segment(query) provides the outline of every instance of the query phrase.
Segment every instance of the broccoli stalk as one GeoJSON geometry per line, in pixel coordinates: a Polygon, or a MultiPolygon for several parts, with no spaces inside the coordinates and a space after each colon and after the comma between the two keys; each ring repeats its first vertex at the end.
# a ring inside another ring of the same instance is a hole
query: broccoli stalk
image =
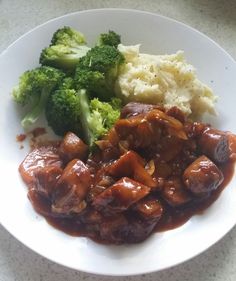
{"type": "Polygon", "coordinates": [[[44,67],[39,67],[30,71],[27,71],[22,74],[19,80],[19,85],[15,86],[12,93],[14,100],[18,103],[22,105],[27,105],[30,107],[29,111],[21,121],[21,125],[26,128],[36,122],[46,105],[48,98],[50,94],[64,76],[64,73],[59,70],[49,67],[42,66],[44,67]]]}
{"type": "Polygon", "coordinates": [[[23,128],[26,128],[35,123],[39,117],[41,113],[45,107],[49,94],[53,88],[54,87],[50,87],[46,88],[46,87],[42,89],[41,94],[38,100],[39,101],[34,103],[36,104],[34,105],[32,110],[26,114],[24,118],[22,119],[21,124],[23,128]]]}
{"type": "MultiPolygon", "coordinates": [[[[87,97],[86,90],[82,89],[78,92],[80,99],[81,118],[81,122],[84,133],[84,139],[86,143],[90,146],[93,144],[96,138],[93,132],[93,124],[91,121],[91,114],[89,106],[89,101],[87,97]]],[[[98,119],[95,121],[98,121],[98,125],[100,125],[98,119]]]]}
{"type": "Polygon", "coordinates": [[[56,67],[70,72],[74,70],[77,64],[81,57],[85,56],[90,49],[87,45],[83,34],[70,27],[66,27],[57,30],[54,34],[52,38],[50,46],[42,50],[39,61],[42,65],[46,65],[56,67]]]}

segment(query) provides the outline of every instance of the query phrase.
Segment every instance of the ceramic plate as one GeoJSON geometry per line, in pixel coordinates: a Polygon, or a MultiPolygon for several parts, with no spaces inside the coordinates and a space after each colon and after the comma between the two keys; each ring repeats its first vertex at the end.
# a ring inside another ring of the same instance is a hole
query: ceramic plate
{"type": "Polygon", "coordinates": [[[136,44],[141,43],[141,51],[156,54],[174,53],[178,50],[184,50],[187,60],[196,67],[198,77],[212,88],[215,94],[219,96],[217,107],[219,116],[209,121],[219,128],[236,132],[235,112],[236,98],[236,63],[223,49],[210,39],[201,33],[177,21],[158,15],[140,11],[116,9],[101,9],[78,12],[59,17],[37,27],[20,38],[5,50],[0,57],[0,91],[1,95],[0,112],[1,143],[0,150],[1,184],[0,209],[0,217],[2,225],[21,242],[39,254],[53,261],[71,268],[97,274],[112,275],[132,275],[162,270],[188,260],[204,251],[224,236],[236,224],[236,178],[234,178],[214,204],[201,215],[195,216],[182,226],[174,230],[161,233],[156,233],[144,242],[136,245],[110,246],[97,244],[87,238],[73,237],[65,234],[48,225],[44,218],[36,214],[27,198],[27,190],[18,173],[18,165],[30,149],[25,142],[23,150],[16,141],[16,135],[22,132],[20,124],[20,113],[11,98],[10,93],[13,86],[17,83],[19,76],[23,71],[37,67],[40,52],[50,41],[52,35],[57,29],[66,25],[76,28],[85,34],[89,44],[94,44],[98,34],[109,30],[113,30],[121,34],[123,44],[136,44]]]}

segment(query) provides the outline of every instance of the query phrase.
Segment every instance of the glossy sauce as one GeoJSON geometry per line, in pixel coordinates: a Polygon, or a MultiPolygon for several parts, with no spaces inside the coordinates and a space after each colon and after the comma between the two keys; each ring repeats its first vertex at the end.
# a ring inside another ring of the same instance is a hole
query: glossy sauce
{"type": "Polygon", "coordinates": [[[182,121],[181,114],[175,110],[170,111],[171,116],[155,109],[137,116],[132,119],[120,119],[105,139],[101,140],[98,144],[99,148],[88,157],[88,148],[74,133],[68,133],[61,142],[50,143],[34,148],[20,165],[19,170],[23,179],[29,188],[28,196],[36,212],[44,216],[48,223],[54,227],[72,236],[86,236],[100,243],[111,244],[136,243],[145,240],[151,233],[165,231],[176,228],[182,225],[195,215],[204,215],[205,210],[217,199],[233,177],[236,158],[236,139],[235,135],[210,128],[208,124],[186,122],[182,121]],[[211,129],[213,138],[204,133],[211,129]],[[228,134],[227,146],[224,138],[228,134]],[[176,120],[172,115],[181,116],[176,120]],[[204,149],[209,158],[202,153],[204,149]],[[144,138],[146,133],[150,139],[144,138]],[[200,141],[202,138],[208,142],[200,141]]]}
{"type": "MultiPolygon", "coordinates": [[[[197,215],[204,215],[204,211],[212,204],[217,200],[221,193],[231,180],[234,174],[235,167],[234,162],[230,162],[223,166],[222,169],[224,176],[224,180],[220,187],[216,190],[207,198],[203,200],[196,201],[194,205],[190,204],[190,205],[183,208],[175,209],[177,208],[172,208],[165,204],[165,212],[161,221],[157,224],[155,228],[155,232],[161,232],[173,229],[179,227],[188,221],[192,216],[197,215]]],[[[101,242],[91,233],[87,233],[86,228],[84,228],[77,224],[78,219],[71,217],[70,219],[66,218],[60,218],[46,217],[47,222],[54,227],[70,235],[75,236],[88,236],[97,242],[101,242]]],[[[48,201],[41,197],[39,198],[31,198],[31,200],[34,200],[34,208],[40,212],[45,211],[44,214],[50,210],[50,205],[48,201]]]]}

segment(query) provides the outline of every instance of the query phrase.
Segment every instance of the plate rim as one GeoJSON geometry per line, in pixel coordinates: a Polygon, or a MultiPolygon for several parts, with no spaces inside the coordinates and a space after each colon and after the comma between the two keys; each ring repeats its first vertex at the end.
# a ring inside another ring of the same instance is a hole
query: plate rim
{"type": "MultiPolygon", "coordinates": [[[[236,64],[236,59],[215,41],[206,35],[206,34],[187,24],[167,16],[161,15],[161,14],[144,10],[135,9],[119,8],[97,8],[95,9],[90,9],[80,10],[64,14],[50,19],[34,27],[26,32],[20,36],[6,47],[0,54],[0,59],[6,54],[8,50],[18,43],[20,40],[44,26],[50,23],[66,17],[70,18],[69,17],[81,14],[91,13],[114,12],[127,12],[137,14],[144,14],[148,16],[158,17],[176,24],[188,29],[204,38],[212,43],[216,47],[222,51],[226,57],[232,61],[232,63],[236,64]]],[[[139,270],[135,272],[123,273],[102,273],[101,271],[82,269],[74,267],[59,261],[55,261],[55,260],[45,255],[38,250],[33,248],[29,245],[22,239],[17,237],[8,227],[2,223],[2,216],[0,213],[0,223],[7,232],[13,237],[29,249],[38,255],[52,262],[60,265],[64,267],[83,272],[104,276],[134,276],[156,272],[158,272],[172,268],[191,260],[196,257],[203,253],[217,243],[222,239],[235,227],[236,223],[236,218],[234,225],[227,229],[221,237],[213,240],[208,246],[199,252],[192,255],[186,259],[180,261],[168,266],[163,267],[165,268],[154,270],[156,269],[148,270],[139,270]]],[[[235,166],[235,173],[236,171],[236,164],[235,166]]]]}

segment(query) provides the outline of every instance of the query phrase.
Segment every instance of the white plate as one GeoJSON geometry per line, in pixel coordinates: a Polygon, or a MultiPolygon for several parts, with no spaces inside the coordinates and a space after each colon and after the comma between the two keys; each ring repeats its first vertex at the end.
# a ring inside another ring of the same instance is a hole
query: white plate
{"type": "Polygon", "coordinates": [[[224,236],[236,224],[236,181],[235,177],[223,192],[219,199],[202,215],[194,217],[183,226],[174,230],[162,233],[156,233],[143,243],[137,245],[117,246],[111,246],[99,245],[86,238],[72,237],[57,230],[46,223],[45,219],[34,212],[27,198],[27,191],[18,173],[17,167],[28,151],[28,146],[21,150],[15,140],[16,134],[22,132],[19,121],[20,114],[12,100],[10,94],[12,87],[16,84],[21,73],[38,65],[38,60],[41,49],[48,45],[53,32],[64,25],[68,25],[78,29],[85,34],[90,44],[94,43],[98,34],[113,29],[122,35],[122,43],[127,44],[142,43],[142,51],[158,54],[173,53],[180,49],[184,50],[188,61],[197,68],[199,78],[212,87],[215,94],[220,97],[218,104],[219,117],[213,121],[218,128],[236,132],[235,112],[236,98],[236,63],[225,51],[210,39],[192,28],[173,20],[154,14],[133,10],[111,9],[102,9],[78,12],[60,17],[50,21],[36,28],[24,35],[3,52],[0,58],[0,91],[1,95],[0,114],[1,141],[0,150],[1,184],[0,209],[0,218],[3,226],[20,241],[33,250],[43,256],[62,265],[87,272],[108,275],[129,275],[138,274],[161,270],[183,262],[204,251],[224,236]]]}

